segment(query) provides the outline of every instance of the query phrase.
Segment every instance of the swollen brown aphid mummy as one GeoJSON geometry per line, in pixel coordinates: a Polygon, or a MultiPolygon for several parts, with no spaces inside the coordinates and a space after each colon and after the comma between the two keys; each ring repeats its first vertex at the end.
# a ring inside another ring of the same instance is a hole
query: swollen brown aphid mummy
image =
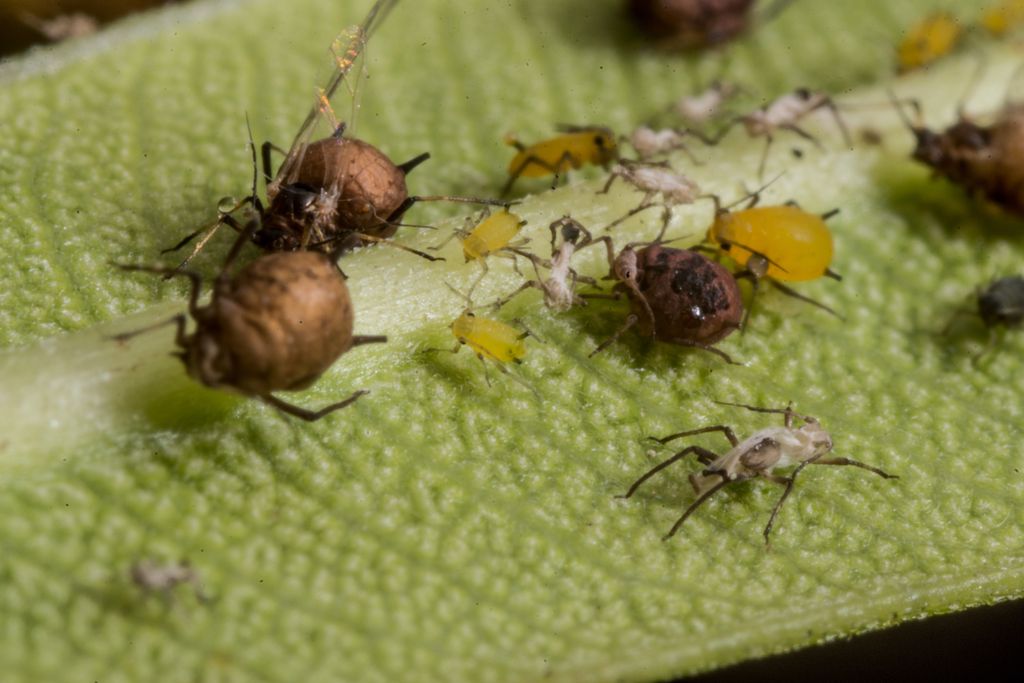
{"type": "Polygon", "coordinates": [[[668,49],[697,50],[718,46],[733,40],[745,33],[755,23],[762,24],[771,19],[787,6],[791,0],[777,0],[754,21],[751,16],[755,0],[629,0],[628,9],[637,25],[661,47],[668,49]]]}
{"type": "Polygon", "coordinates": [[[229,267],[250,236],[251,228],[241,233],[214,284],[210,304],[198,306],[201,283],[198,273],[163,267],[120,265],[121,269],[188,277],[192,284],[188,310],[154,326],[116,336],[122,341],[161,325],[174,324],[178,328],[175,341],[188,374],[206,386],[231,390],[256,398],[289,414],[311,422],[353,403],[367,391],[357,391],[344,400],[313,412],[274,397],[273,392],[304,390],[323,374],[339,356],[358,344],[386,342],[386,336],[353,336],[353,310],[344,278],[332,260],[320,253],[308,251],[271,253],[260,257],[231,277],[229,267]],[[196,323],[195,331],[187,335],[186,326],[189,315],[196,323]]]}

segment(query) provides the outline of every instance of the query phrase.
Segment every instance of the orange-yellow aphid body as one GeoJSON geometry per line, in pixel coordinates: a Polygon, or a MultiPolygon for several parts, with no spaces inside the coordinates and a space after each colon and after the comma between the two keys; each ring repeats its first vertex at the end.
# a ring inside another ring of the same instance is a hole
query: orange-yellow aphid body
{"type": "Polygon", "coordinates": [[[963,25],[954,17],[947,12],[939,12],[929,16],[911,28],[904,37],[897,49],[897,69],[902,73],[927,66],[953,51],[957,46],[964,33],[963,25]]]}
{"type": "Polygon", "coordinates": [[[833,243],[831,234],[822,217],[790,205],[777,205],[722,212],[718,215],[708,232],[708,241],[720,246],[734,261],[746,267],[752,256],[759,255],[768,261],[764,276],[783,281],[806,281],[825,276],[833,258],[833,243]]]}
{"type": "Polygon", "coordinates": [[[481,259],[506,247],[517,235],[525,222],[517,215],[505,210],[490,215],[483,220],[466,235],[462,240],[463,253],[466,261],[481,259]]]}
{"type": "Polygon", "coordinates": [[[467,346],[482,359],[486,358],[501,363],[520,362],[526,353],[524,334],[511,326],[496,320],[478,317],[466,310],[451,324],[451,329],[458,342],[467,346]]]}
{"type": "Polygon", "coordinates": [[[1001,36],[1005,34],[1024,23],[1024,0],[1004,0],[985,10],[979,20],[979,24],[990,33],[996,36],[1001,36]]]}
{"type": "Polygon", "coordinates": [[[569,126],[559,135],[528,145],[523,144],[513,135],[506,136],[506,143],[519,150],[508,166],[509,179],[504,189],[506,195],[516,180],[521,176],[529,177],[562,176],[569,171],[588,165],[606,166],[618,158],[618,146],[614,132],[603,126],[569,126]]]}

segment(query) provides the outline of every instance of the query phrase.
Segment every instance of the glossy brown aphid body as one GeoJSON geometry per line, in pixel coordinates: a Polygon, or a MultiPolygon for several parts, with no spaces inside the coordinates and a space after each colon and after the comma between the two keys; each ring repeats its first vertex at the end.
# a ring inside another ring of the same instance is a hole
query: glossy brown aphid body
{"type": "Polygon", "coordinates": [[[726,43],[744,33],[749,28],[751,11],[755,0],[630,0],[628,5],[630,14],[641,29],[663,47],[671,49],[692,50],[707,48],[726,43]]]}
{"type": "Polygon", "coordinates": [[[917,140],[911,157],[931,167],[935,173],[959,185],[972,195],[982,197],[1013,214],[1024,215],[1024,156],[1020,153],[1024,148],[1024,107],[1014,106],[1006,109],[994,123],[988,126],[979,125],[962,116],[955,124],[940,133],[903,119],[917,140]]]}
{"type": "Polygon", "coordinates": [[[344,252],[371,242],[391,237],[397,231],[399,220],[416,200],[408,195],[405,175],[430,156],[425,153],[397,166],[379,149],[361,140],[343,136],[343,128],[336,135],[307,144],[298,163],[282,177],[274,178],[270,172],[269,146],[265,144],[263,158],[269,206],[260,211],[259,226],[253,234],[253,241],[263,249],[274,251],[291,251],[308,247],[331,254],[344,252]]]}
{"type": "Polygon", "coordinates": [[[728,355],[712,346],[740,327],[743,314],[742,299],[735,278],[724,267],[693,251],[652,245],[638,251],[629,245],[613,258],[610,239],[606,238],[613,277],[618,280],[615,290],[626,293],[632,309],[625,323],[614,335],[599,346],[591,355],[603,350],[629,328],[635,326],[641,335],[665,342],[694,347],[712,352],[731,363],[728,355]]]}
{"type": "MultiPolygon", "coordinates": [[[[351,404],[366,391],[357,391],[345,400],[316,411],[307,410],[278,399],[272,392],[307,389],[341,355],[356,345],[387,341],[385,336],[353,336],[353,310],[344,278],[332,260],[320,253],[311,251],[281,252],[263,255],[232,276],[228,273],[230,264],[250,236],[251,227],[240,235],[213,287],[210,304],[198,306],[202,279],[194,272],[142,266],[120,266],[124,269],[187,276],[192,282],[188,313],[197,325],[191,334],[186,333],[187,315],[183,313],[163,322],[176,324],[177,356],[182,360],[189,375],[206,386],[234,391],[257,398],[284,412],[311,422],[351,404]]],[[[117,336],[121,341],[153,328],[147,328],[117,336]]]]}

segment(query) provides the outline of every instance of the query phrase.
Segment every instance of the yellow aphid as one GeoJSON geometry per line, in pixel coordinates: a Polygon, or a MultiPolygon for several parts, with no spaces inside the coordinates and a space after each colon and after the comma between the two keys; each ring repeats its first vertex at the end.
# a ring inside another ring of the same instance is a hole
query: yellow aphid
{"type": "Polygon", "coordinates": [[[469,311],[464,311],[451,325],[452,332],[460,344],[468,346],[481,360],[488,359],[500,363],[514,362],[519,363],[526,353],[526,346],[524,340],[528,333],[524,333],[506,324],[496,320],[478,317],[469,311]]]}
{"type": "Polygon", "coordinates": [[[488,216],[472,229],[462,240],[463,253],[466,261],[482,259],[508,246],[513,239],[517,236],[521,228],[526,222],[517,215],[505,210],[488,216]]]}
{"type": "Polygon", "coordinates": [[[1001,36],[1024,23],[1024,0],[1004,0],[986,9],[982,14],[978,23],[990,33],[996,36],[1001,36]]]}
{"type": "Polygon", "coordinates": [[[927,66],[953,51],[963,35],[963,27],[959,21],[949,13],[939,12],[927,17],[912,27],[904,37],[897,49],[898,72],[902,73],[927,66]]]}
{"type": "Polygon", "coordinates": [[[615,135],[609,128],[598,126],[571,126],[559,135],[526,146],[512,135],[506,137],[505,142],[519,151],[509,164],[508,171],[510,177],[502,194],[507,194],[520,176],[531,177],[542,177],[553,175],[558,179],[570,170],[589,165],[605,166],[618,158],[618,149],[615,135]]]}
{"type": "Polygon", "coordinates": [[[804,281],[816,279],[826,275],[833,256],[833,242],[831,234],[822,217],[791,205],[776,205],[721,212],[715,219],[707,235],[709,242],[720,247],[740,265],[747,266],[753,256],[760,255],[764,258],[766,269],[763,276],[785,281],[804,281]]]}

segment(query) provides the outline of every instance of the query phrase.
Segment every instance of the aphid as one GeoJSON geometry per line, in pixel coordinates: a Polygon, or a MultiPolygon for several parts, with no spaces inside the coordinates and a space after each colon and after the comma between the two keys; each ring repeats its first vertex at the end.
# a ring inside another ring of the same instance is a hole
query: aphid
{"type": "MultiPolygon", "coordinates": [[[[685,144],[685,137],[690,136],[700,136],[693,130],[680,130],[673,128],[653,129],[645,125],[637,128],[630,134],[628,141],[642,161],[677,150],[682,150],[694,163],[698,163],[685,144]]],[[[714,142],[707,139],[706,142],[714,142]]]]}
{"type": "MultiPolygon", "coordinates": [[[[985,349],[975,357],[975,363],[995,345],[997,328],[1018,328],[1024,323],[1024,276],[1009,276],[997,279],[984,288],[977,291],[976,296],[977,313],[983,323],[989,330],[989,338],[985,349]]],[[[942,333],[949,333],[958,317],[968,311],[962,309],[957,311],[942,333]]]]}
{"type": "Polygon", "coordinates": [[[592,278],[580,275],[571,267],[571,260],[576,252],[595,243],[593,236],[585,227],[571,217],[566,215],[550,224],[552,257],[548,260],[517,249],[517,253],[532,261],[537,279],[528,281],[509,295],[495,302],[492,306],[497,309],[504,305],[520,293],[531,288],[539,289],[543,293],[544,303],[549,309],[560,312],[568,311],[574,305],[584,306],[587,302],[575,292],[578,281],[596,286],[597,282],[592,278]],[[540,270],[543,267],[549,271],[547,278],[543,277],[540,270]],[[555,246],[559,235],[562,243],[555,246]]]}
{"type": "Polygon", "coordinates": [[[723,114],[722,109],[725,103],[740,92],[740,86],[716,80],[704,91],[695,95],[681,97],[673,105],[672,110],[690,126],[699,126],[705,124],[723,114]]]}
{"type": "Polygon", "coordinates": [[[251,220],[258,226],[252,233],[252,241],[262,249],[270,251],[290,251],[310,248],[330,254],[341,253],[369,243],[384,242],[431,260],[439,259],[387,240],[397,231],[401,217],[416,203],[423,201],[448,201],[489,204],[498,203],[491,200],[450,196],[409,196],[405,176],[429,157],[427,152],[397,165],[373,145],[346,135],[347,124],[338,120],[331,105],[331,98],[352,72],[358,79],[362,72],[362,56],[373,30],[399,0],[377,0],[362,23],[346,30],[333,42],[334,70],[325,86],[318,89],[315,102],[276,172],[272,172],[271,152],[279,149],[269,142],[262,144],[262,171],[266,189],[266,208],[257,193],[255,149],[253,162],[254,174],[251,194],[219,216],[213,225],[193,232],[168,251],[180,249],[197,236],[203,235],[181,266],[185,266],[225,224],[241,232],[242,226],[231,214],[243,206],[251,205],[257,215],[251,220]],[[330,135],[314,141],[315,132],[323,121],[330,125],[330,135]]]}
{"type": "Polygon", "coordinates": [[[187,560],[171,563],[160,563],[150,559],[142,559],[132,564],[129,570],[130,579],[141,590],[147,593],[160,595],[165,602],[170,603],[176,588],[180,585],[187,584],[192,586],[197,601],[204,603],[210,602],[211,598],[206,593],[198,573],[187,560]]]}
{"type": "Polygon", "coordinates": [[[523,245],[525,241],[513,242],[527,221],[512,212],[506,207],[500,212],[492,214],[485,210],[482,217],[477,219],[476,225],[468,230],[457,230],[446,240],[432,249],[439,249],[457,235],[461,241],[465,262],[476,261],[480,263],[482,270],[481,274],[471,286],[467,295],[469,299],[476,287],[488,272],[488,257],[497,256],[512,258],[514,265],[517,254],[516,248],[523,245]]]}
{"type": "Polygon", "coordinates": [[[767,279],[782,293],[818,307],[840,318],[839,314],[827,306],[795,291],[782,283],[814,280],[826,276],[840,281],[842,277],[829,268],[833,255],[833,240],[825,221],[837,213],[839,209],[820,215],[806,212],[794,203],[772,206],[755,206],[758,196],[755,192],[747,208],[735,211],[720,207],[716,198],[716,216],[707,234],[708,241],[746,269],[736,277],[748,277],[752,279],[754,291],[743,322],[745,328],[761,279],[767,279]]]}
{"type": "Polygon", "coordinates": [[[99,20],[91,15],[81,12],[71,12],[44,19],[28,12],[23,12],[18,16],[24,24],[36,30],[50,41],[55,42],[78,38],[94,34],[99,30],[99,20]]]}
{"type": "Polygon", "coordinates": [[[927,17],[910,28],[897,47],[897,71],[901,73],[928,66],[953,51],[957,46],[964,33],[962,25],[955,17],[946,12],[938,12],[927,17]]]}
{"type": "Polygon", "coordinates": [[[677,206],[691,204],[702,196],[699,186],[683,173],[676,171],[666,162],[658,163],[622,160],[614,166],[604,187],[599,193],[607,193],[616,179],[620,178],[644,194],[638,205],[619,218],[609,223],[606,229],[610,229],[632,216],[653,207],[663,207],[663,222],[661,230],[654,242],[660,242],[670,222],[673,208],[677,206]]]}
{"type": "Polygon", "coordinates": [[[784,486],[784,490],[772,511],[763,533],[767,545],[776,518],[794,486],[797,476],[807,465],[853,466],[867,470],[887,479],[899,478],[877,468],[846,457],[824,457],[834,449],[832,437],[815,418],[796,413],[789,407],[782,409],[761,408],[740,404],[717,402],[723,405],[740,407],[756,412],[784,415],[784,426],[762,429],[741,442],[729,426],[717,425],[677,433],[655,440],[662,444],[666,444],[678,438],[712,432],[721,432],[731,444],[730,450],[721,455],[699,446],[689,446],[652,468],[632,484],[622,498],[630,498],[642,484],[657,473],[692,453],[705,468],[699,473],[690,474],[689,479],[697,497],[662,539],[666,540],[673,536],[692,513],[712,496],[727,485],[759,477],[784,486]],[[774,469],[796,466],[791,475],[786,477],[775,474],[774,469]],[[793,426],[794,417],[802,420],[803,424],[798,427],[793,426]]]}
{"type": "Polygon", "coordinates": [[[206,386],[231,390],[254,397],[283,412],[313,422],[354,402],[367,391],[359,390],[346,399],[313,412],[274,397],[273,392],[302,390],[313,384],[342,354],[357,345],[386,342],[385,336],[353,336],[353,310],[344,277],[327,255],[313,251],[281,252],[263,255],[231,277],[228,270],[254,229],[252,225],[240,234],[214,282],[210,304],[198,306],[202,280],[197,273],[164,267],[120,265],[120,269],[188,277],[192,284],[187,315],[183,313],[149,327],[115,336],[119,342],[169,323],[176,325],[177,356],[182,360],[189,375],[206,386]],[[194,333],[185,334],[188,315],[197,323],[194,333]]]}
{"type": "Polygon", "coordinates": [[[618,158],[618,147],[615,134],[607,127],[592,125],[566,125],[559,128],[561,134],[526,146],[512,134],[506,135],[505,142],[519,150],[508,166],[509,179],[502,192],[502,197],[508,194],[519,177],[537,177],[554,176],[552,187],[556,186],[560,178],[570,170],[580,168],[586,165],[606,166],[618,158]]]}
{"type": "MultiPolygon", "coordinates": [[[[961,112],[956,123],[943,131],[937,132],[912,122],[903,110],[898,100],[893,96],[893,102],[903,122],[914,135],[916,143],[912,158],[932,168],[935,174],[942,176],[960,186],[972,196],[981,196],[1010,213],[1024,217],[1024,165],[1021,161],[1020,149],[1024,149],[1024,105],[1007,105],[992,125],[983,126],[973,122],[961,112]]],[[[916,101],[912,103],[920,120],[920,109],[916,101]]]]}
{"type": "Polygon", "coordinates": [[[613,291],[626,293],[631,305],[631,311],[623,325],[589,355],[593,356],[605,349],[629,329],[636,326],[640,335],[662,341],[702,349],[717,355],[732,364],[732,358],[712,345],[739,329],[743,311],[742,299],[735,278],[722,266],[693,251],[666,247],[656,244],[637,250],[629,244],[616,256],[610,238],[606,236],[602,238],[606,245],[611,277],[617,281],[613,291]]]}
{"type": "Polygon", "coordinates": [[[762,24],[773,18],[789,4],[790,0],[777,0],[752,23],[750,14],[756,0],[629,0],[628,7],[634,20],[644,32],[655,40],[660,47],[668,49],[695,50],[718,46],[735,39],[747,31],[753,23],[762,24]]]}
{"type": "MultiPolygon", "coordinates": [[[[537,395],[536,390],[522,379],[509,371],[506,365],[510,363],[520,364],[528,351],[524,340],[531,334],[528,330],[521,332],[517,329],[501,321],[477,316],[472,309],[472,303],[467,295],[451,289],[466,299],[469,305],[449,326],[456,342],[450,353],[458,353],[463,346],[467,346],[484,365],[486,382],[490,387],[490,378],[487,372],[488,361],[504,374],[512,378],[537,395]]],[[[439,351],[437,348],[428,351],[439,351]]]]}
{"type": "MultiPolygon", "coordinates": [[[[749,114],[738,117],[734,122],[742,123],[750,138],[765,137],[765,143],[758,169],[758,177],[762,177],[769,150],[774,139],[774,134],[780,130],[788,130],[811,142],[821,149],[821,143],[811,134],[799,126],[799,122],[814,112],[824,108],[830,111],[848,146],[852,145],[849,133],[831,97],[824,93],[812,91],[805,88],[798,88],[792,92],[781,96],[759,109],[749,114]]],[[[731,123],[718,135],[719,139],[732,127],[731,123]]]]}
{"type": "Polygon", "coordinates": [[[1000,2],[992,5],[982,13],[979,23],[985,30],[995,36],[1002,36],[1024,23],[1024,0],[1003,0],[1000,2]]]}

